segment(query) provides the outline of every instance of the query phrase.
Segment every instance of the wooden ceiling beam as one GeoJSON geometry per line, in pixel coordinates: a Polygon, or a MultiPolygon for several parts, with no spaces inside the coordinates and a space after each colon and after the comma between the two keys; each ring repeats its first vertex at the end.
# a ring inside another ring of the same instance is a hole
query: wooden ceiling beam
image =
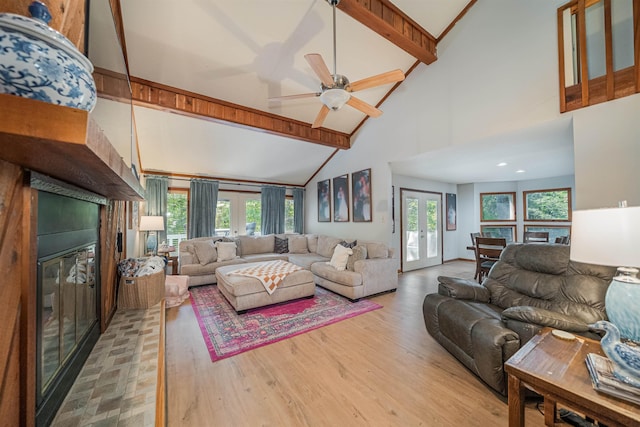
{"type": "Polygon", "coordinates": [[[403,12],[389,0],[340,0],[337,7],[345,13],[385,38],[422,62],[427,65],[437,60],[436,38],[424,29],[403,12]]]}
{"type": "MultiPolygon", "coordinates": [[[[226,124],[235,125],[286,137],[340,149],[350,149],[350,135],[345,133],[323,128],[312,129],[310,124],[254,109],[168,86],[135,77],[130,78],[132,103],[136,105],[226,124]]],[[[127,101],[129,88],[125,77],[102,69],[95,69],[94,78],[99,96],[118,101],[127,101]]]]}

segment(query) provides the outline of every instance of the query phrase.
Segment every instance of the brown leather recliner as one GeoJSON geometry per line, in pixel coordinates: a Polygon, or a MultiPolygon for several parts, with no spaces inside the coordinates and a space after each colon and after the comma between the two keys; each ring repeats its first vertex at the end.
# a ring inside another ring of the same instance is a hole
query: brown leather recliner
{"type": "Polygon", "coordinates": [[[599,339],[599,337],[589,332],[588,324],[606,318],[604,301],[607,288],[615,272],[615,268],[569,261],[569,246],[550,244],[521,244],[515,243],[507,246],[483,283],[479,284],[470,280],[440,276],[438,294],[427,294],[423,304],[423,313],[427,330],[437,341],[494,390],[506,397],[507,383],[503,365],[516,351],[543,328],[548,326],[599,339]]]}

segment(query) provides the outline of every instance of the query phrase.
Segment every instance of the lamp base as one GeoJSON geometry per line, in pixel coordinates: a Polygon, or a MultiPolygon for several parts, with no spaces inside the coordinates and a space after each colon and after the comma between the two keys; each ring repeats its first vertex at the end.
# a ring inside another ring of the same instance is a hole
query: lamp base
{"type": "Polygon", "coordinates": [[[156,255],[157,239],[155,232],[151,232],[148,237],[147,240],[146,245],[147,249],[147,253],[151,253],[152,255],[156,255]]]}
{"type": "Polygon", "coordinates": [[[640,283],[634,276],[632,280],[628,280],[628,276],[617,276],[611,283],[607,291],[605,299],[606,311],[610,321],[619,328],[621,336],[640,343],[640,312],[637,307],[640,307],[640,283]]]}

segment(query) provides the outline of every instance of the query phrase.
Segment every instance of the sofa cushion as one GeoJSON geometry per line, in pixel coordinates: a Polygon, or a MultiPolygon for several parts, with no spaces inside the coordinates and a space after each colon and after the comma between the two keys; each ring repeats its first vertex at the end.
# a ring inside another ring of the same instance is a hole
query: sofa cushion
{"type": "Polygon", "coordinates": [[[218,254],[215,246],[212,240],[206,240],[202,241],[194,241],[192,245],[198,262],[202,265],[208,264],[217,260],[218,254]]]}
{"type": "Polygon", "coordinates": [[[288,251],[288,238],[281,238],[277,236],[274,236],[274,252],[280,254],[287,253],[288,251]]]}
{"type": "Polygon", "coordinates": [[[333,256],[332,257],[328,264],[334,268],[339,271],[344,271],[346,267],[349,256],[353,254],[353,250],[345,247],[341,245],[336,245],[333,256]]]}
{"type": "Polygon", "coordinates": [[[218,254],[217,262],[227,261],[228,260],[232,260],[236,258],[236,243],[232,242],[225,242],[219,241],[215,243],[218,254]]]}
{"type": "Polygon", "coordinates": [[[307,244],[309,252],[316,253],[317,253],[317,250],[318,236],[314,234],[310,234],[306,235],[307,240],[307,244]]]}
{"type": "Polygon", "coordinates": [[[304,253],[308,253],[307,240],[306,236],[300,235],[296,235],[294,236],[290,236],[288,240],[289,253],[300,254],[304,253]]]}
{"type": "MultiPolygon", "coordinates": [[[[191,276],[198,276],[213,275],[217,267],[228,265],[242,264],[247,262],[241,258],[233,258],[235,259],[219,262],[213,262],[205,265],[195,264],[190,264],[181,266],[181,274],[191,276]]],[[[210,282],[213,283],[214,281],[210,282]]]]}
{"type": "Polygon", "coordinates": [[[318,238],[317,253],[322,256],[329,258],[333,257],[333,254],[335,247],[342,239],[324,235],[320,235],[318,238]]]}
{"type": "Polygon", "coordinates": [[[315,275],[332,282],[345,286],[349,286],[353,287],[362,285],[362,274],[353,272],[346,270],[342,271],[338,271],[334,268],[326,263],[322,262],[316,262],[311,265],[311,270],[315,275]]]}
{"type": "Polygon", "coordinates": [[[297,254],[292,254],[287,254],[289,262],[290,262],[306,269],[310,269],[312,264],[318,262],[324,263],[330,260],[315,253],[297,254]]]}
{"type": "Polygon", "coordinates": [[[242,256],[246,255],[264,253],[270,253],[274,252],[275,239],[275,235],[268,235],[264,236],[237,236],[238,248],[238,255],[242,256]]]}
{"type": "Polygon", "coordinates": [[[381,242],[367,242],[363,244],[365,244],[367,248],[367,255],[369,259],[385,258],[389,258],[389,251],[387,245],[381,242]]]}
{"type": "Polygon", "coordinates": [[[261,262],[266,261],[281,260],[288,261],[288,254],[266,253],[260,254],[242,255],[242,259],[248,262],[261,262]]]}
{"type": "Polygon", "coordinates": [[[346,269],[350,271],[354,271],[354,263],[359,260],[363,260],[367,258],[367,251],[366,246],[362,245],[356,245],[352,250],[353,254],[349,256],[346,267],[346,269]]]}

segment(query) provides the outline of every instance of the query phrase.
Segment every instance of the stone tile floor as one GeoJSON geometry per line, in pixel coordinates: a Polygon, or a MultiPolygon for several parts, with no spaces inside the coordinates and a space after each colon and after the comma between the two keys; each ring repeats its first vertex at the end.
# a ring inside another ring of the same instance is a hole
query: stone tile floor
{"type": "Polygon", "coordinates": [[[155,422],[155,412],[157,365],[160,325],[160,303],[146,310],[118,310],[107,330],[99,339],[53,421],[52,426],[66,427],[153,426],[155,422]]]}

